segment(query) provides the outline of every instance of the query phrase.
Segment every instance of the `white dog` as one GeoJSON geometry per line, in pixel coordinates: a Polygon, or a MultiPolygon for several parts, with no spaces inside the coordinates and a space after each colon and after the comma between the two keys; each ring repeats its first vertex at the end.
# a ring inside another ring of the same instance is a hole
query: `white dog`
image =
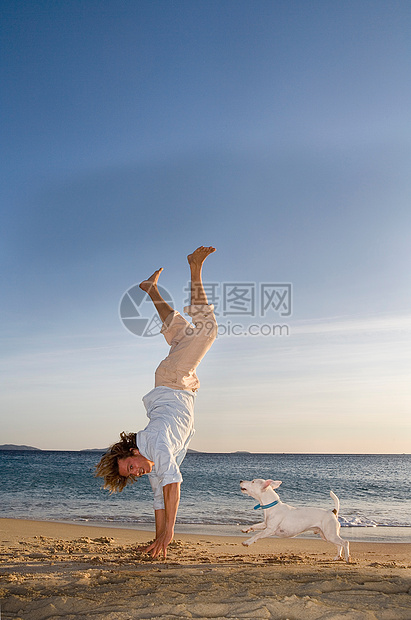
{"type": "Polygon", "coordinates": [[[336,560],[341,558],[342,550],[344,549],[345,562],[350,562],[349,543],[339,536],[340,526],[337,518],[339,509],[339,498],[330,490],[330,494],[335,504],[335,510],[326,510],[314,507],[304,507],[298,508],[282,503],[278,495],[274,490],[281,486],[281,481],[257,479],[250,481],[240,481],[241,492],[255,498],[259,503],[254,509],[262,508],[264,513],[264,521],[241,531],[247,533],[254,530],[259,532],[241,544],[246,546],[250,545],[260,538],[272,536],[285,537],[293,537],[310,529],[315,533],[320,534],[323,539],[336,545],[338,549],[336,560]]]}

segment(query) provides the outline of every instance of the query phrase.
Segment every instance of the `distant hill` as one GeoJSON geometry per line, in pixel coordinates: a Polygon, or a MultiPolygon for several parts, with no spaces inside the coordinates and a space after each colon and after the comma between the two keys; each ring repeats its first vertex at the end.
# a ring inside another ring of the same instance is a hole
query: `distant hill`
{"type": "MultiPolygon", "coordinates": [[[[35,447],[23,445],[8,444],[0,445],[0,451],[45,451],[35,447]]],[[[105,453],[109,448],[92,448],[94,449],[71,450],[72,452],[89,453],[105,453]]],[[[187,449],[187,454],[207,454],[207,453],[191,449],[187,449]]],[[[253,454],[245,451],[236,451],[238,452],[228,453],[229,454],[253,454]]]]}
{"type": "Polygon", "coordinates": [[[4,445],[0,445],[0,450],[7,450],[36,451],[41,451],[40,449],[35,447],[23,445],[7,444],[2,444],[4,445]]]}
{"type": "MultiPolygon", "coordinates": [[[[108,448],[107,446],[107,448],[103,448],[99,449],[100,448],[88,449],[83,449],[78,452],[80,452],[84,453],[85,451],[86,453],[93,452],[100,453],[100,452],[104,453],[107,452],[108,448]]],[[[195,450],[189,449],[188,448],[187,453],[197,454],[201,454],[203,453],[195,450]]]]}

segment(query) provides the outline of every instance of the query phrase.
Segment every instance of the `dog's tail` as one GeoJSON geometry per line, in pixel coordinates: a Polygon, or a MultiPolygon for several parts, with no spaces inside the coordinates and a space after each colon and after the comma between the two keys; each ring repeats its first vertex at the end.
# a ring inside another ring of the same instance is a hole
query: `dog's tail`
{"type": "Polygon", "coordinates": [[[334,491],[330,491],[330,495],[331,497],[334,501],[335,507],[332,511],[335,515],[337,518],[338,516],[338,515],[340,504],[338,497],[332,492],[334,491]]]}

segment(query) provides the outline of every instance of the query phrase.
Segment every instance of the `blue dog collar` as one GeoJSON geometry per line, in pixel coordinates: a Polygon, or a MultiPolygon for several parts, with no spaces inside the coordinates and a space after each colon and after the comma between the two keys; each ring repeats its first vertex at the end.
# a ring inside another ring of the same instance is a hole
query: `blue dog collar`
{"type": "Polygon", "coordinates": [[[276,505],[279,503],[279,500],[278,500],[266,505],[256,504],[258,505],[254,506],[254,510],[256,510],[260,508],[265,509],[267,509],[276,505]]]}

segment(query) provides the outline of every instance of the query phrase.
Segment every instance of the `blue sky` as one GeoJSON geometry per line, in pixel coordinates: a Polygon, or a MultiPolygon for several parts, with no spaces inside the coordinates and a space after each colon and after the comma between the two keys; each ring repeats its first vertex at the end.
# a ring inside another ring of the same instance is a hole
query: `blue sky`
{"type": "Polygon", "coordinates": [[[220,336],[201,365],[194,449],[209,451],[304,452],[410,452],[410,332],[411,102],[411,4],[397,1],[203,1],[70,1],[2,2],[1,64],[2,98],[1,246],[2,270],[1,366],[2,376],[0,443],[30,444],[46,449],[76,449],[107,446],[124,430],[140,430],[147,423],[141,397],[153,387],[153,371],[168,350],[161,336],[141,337],[130,335],[119,319],[119,303],[126,290],[163,265],[162,283],[182,311],[188,274],[185,256],[199,245],[214,245],[218,252],[207,260],[203,278],[217,285],[220,336]],[[255,317],[223,314],[223,284],[251,284],[256,293],[255,317]],[[258,293],[260,284],[292,283],[291,316],[282,316],[273,307],[262,317],[258,293]],[[287,325],[288,335],[227,335],[229,322],[244,325],[287,325]]]}

